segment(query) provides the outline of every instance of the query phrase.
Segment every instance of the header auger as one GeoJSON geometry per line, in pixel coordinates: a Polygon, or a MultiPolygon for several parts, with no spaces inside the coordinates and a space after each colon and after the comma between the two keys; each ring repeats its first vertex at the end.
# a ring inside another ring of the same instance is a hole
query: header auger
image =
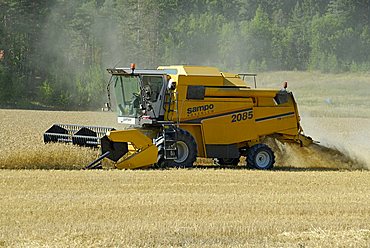
{"type": "Polygon", "coordinates": [[[126,125],[125,129],[117,130],[107,127],[89,127],[74,125],[55,125],[44,134],[44,142],[67,142],[87,146],[100,146],[102,156],[87,167],[92,168],[102,159],[107,158],[113,160],[118,169],[133,169],[153,166],[170,167],[192,167],[197,157],[214,158],[218,165],[237,165],[241,156],[245,156],[249,167],[259,169],[271,169],[275,161],[274,152],[262,141],[267,137],[272,137],[283,142],[291,142],[306,146],[312,143],[312,139],[304,135],[300,123],[297,105],[292,93],[284,89],[259,89],[248,86],[241,77],[256,74],[233,74],[220,72],[217,68],[200,66],[160,66],[157,70],[136,69],[134,65],[129,68],[120,68],[106,69],[112,75],[108,85],[108,97],[110,101],[110,89],[114,89],[115,101],[118,117],[118,123],[126,125]]]}

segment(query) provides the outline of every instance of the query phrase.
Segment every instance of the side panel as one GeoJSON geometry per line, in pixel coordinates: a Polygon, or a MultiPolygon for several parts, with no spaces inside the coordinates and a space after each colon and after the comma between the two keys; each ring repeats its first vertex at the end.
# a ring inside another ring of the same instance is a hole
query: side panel
{"type": "Polygon", "coordinates": [[[180,118],[181,122],[190,123],[195,123],[200,124],[202,120],[206,119],[213,118],[244,110],[249,109],[253,107],[253,102],[251,98],[239,98],[235,99],[231,98],[207,98],[204,100],[190,100],[182,101],[179,105],[179,110],[180,118]]]}
{"type": "Polygon", "coordinates": [[[238,148],[237,144],[223,145],[215,145],[207,144],[206,147],[207,157],[216,158],[238,158],[240,157],[239,146],[238,148]]]}
{"type": "Polygon", "coordinates": [[[204,139],[206,144],[220,145],[227,144],[239,143],[244,141],[256,139],[258,137],[255,131],[254,113],[252,107],[236,111],[223,115],[211,118],[205,119],[202,122],[204,133],[204,139]]]}
{"type": "Polygon", "coordinates": [[[204,136],[202,132],[202,125],[200,124],[180,124],[180,128],[181,128],[188,131],[194,138],[197,144],[198,156],[201,157],[205,157],[205,147],[203,138],[204,136]]]}
{"type": "Polygon", "coordinates": [[[298,133],[298,129],[297,118],[295,110],[293,106],[289,107],[257,107],[254,109],[255,117],[255,132],[260,136],[268,135],[274,133],[284,133],[288,132],[290,135],[292,131],[296,136],[298,133]]]}
{"type": "Polygon", "coordinates": [[[239,143],[258,139],[263,136],[277,133],[298,134],[298,129],[294,107],[256,107],[240,111],[217,117],[202,120],[202,124],[204,132],[204,139],[206,144],[228,144],[239,143]]]}

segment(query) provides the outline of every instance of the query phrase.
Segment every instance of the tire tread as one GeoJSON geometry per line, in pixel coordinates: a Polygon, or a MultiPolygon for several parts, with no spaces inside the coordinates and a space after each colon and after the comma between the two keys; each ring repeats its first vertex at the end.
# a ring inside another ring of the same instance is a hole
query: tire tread
{"type": "Polygon", "coordinates": [[[265,144],[257,144],[251,147],[250,147],[247,153],[247,163],[248,167],[255,169],[266,170],[272,169],[274,165],[275,161],[275,157],[274,153],[270,147],[265,144]],[[257,152],[261,149],[262,149],[268,152],[271,156],[271,161],[269,166],[265,168],[261,168],[257,166],[256,167],[255,159],[257,152]]]}

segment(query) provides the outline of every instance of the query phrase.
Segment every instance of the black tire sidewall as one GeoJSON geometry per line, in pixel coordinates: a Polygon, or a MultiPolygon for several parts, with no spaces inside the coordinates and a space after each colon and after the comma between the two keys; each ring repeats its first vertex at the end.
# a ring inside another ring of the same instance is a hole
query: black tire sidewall
{"type": "Polygon", "coordinates": [[[247,156],[247,163],[248,167],[255,169],[262,170],[269,170],[273,168],[275,161],[275,156],[271,148],[264,144],[258,144],[249,148],[247,156]],[[256,160],[259,153],[261,153],[262,152],[266,152],[269,156],[269,163],[267,166],[263,167],[258,166],[257,161],[258,160],[256,160]]]}
{"type": "Polygon", "coordinates": [[[188,149],[189,153],[187,157],[183,162],[179,163],[178,163],[174,161],[168,161],[167,165],[171,167],[182,168],[191,168],[196,160],[197,154],[197,146],[194,138],[188,131],[181,129],[177,129],[177,141],[181,141],[185,143],[188,149]]]}

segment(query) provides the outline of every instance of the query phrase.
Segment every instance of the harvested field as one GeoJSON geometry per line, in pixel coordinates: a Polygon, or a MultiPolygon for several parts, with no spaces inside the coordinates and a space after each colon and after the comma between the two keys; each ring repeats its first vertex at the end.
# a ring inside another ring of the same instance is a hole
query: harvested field
{"type": "Polygon", "coordinates": [[[370,173],[366,171],[262,171],[219,169],[194,169],[190,170],[104,171],[72,171],[6,170],[0,171],[0,246],[35,247],[45,246],[58,247],[73,246],[114,247],[151,247],[155,246],[192,247],[370,247],[370,173]]]}

